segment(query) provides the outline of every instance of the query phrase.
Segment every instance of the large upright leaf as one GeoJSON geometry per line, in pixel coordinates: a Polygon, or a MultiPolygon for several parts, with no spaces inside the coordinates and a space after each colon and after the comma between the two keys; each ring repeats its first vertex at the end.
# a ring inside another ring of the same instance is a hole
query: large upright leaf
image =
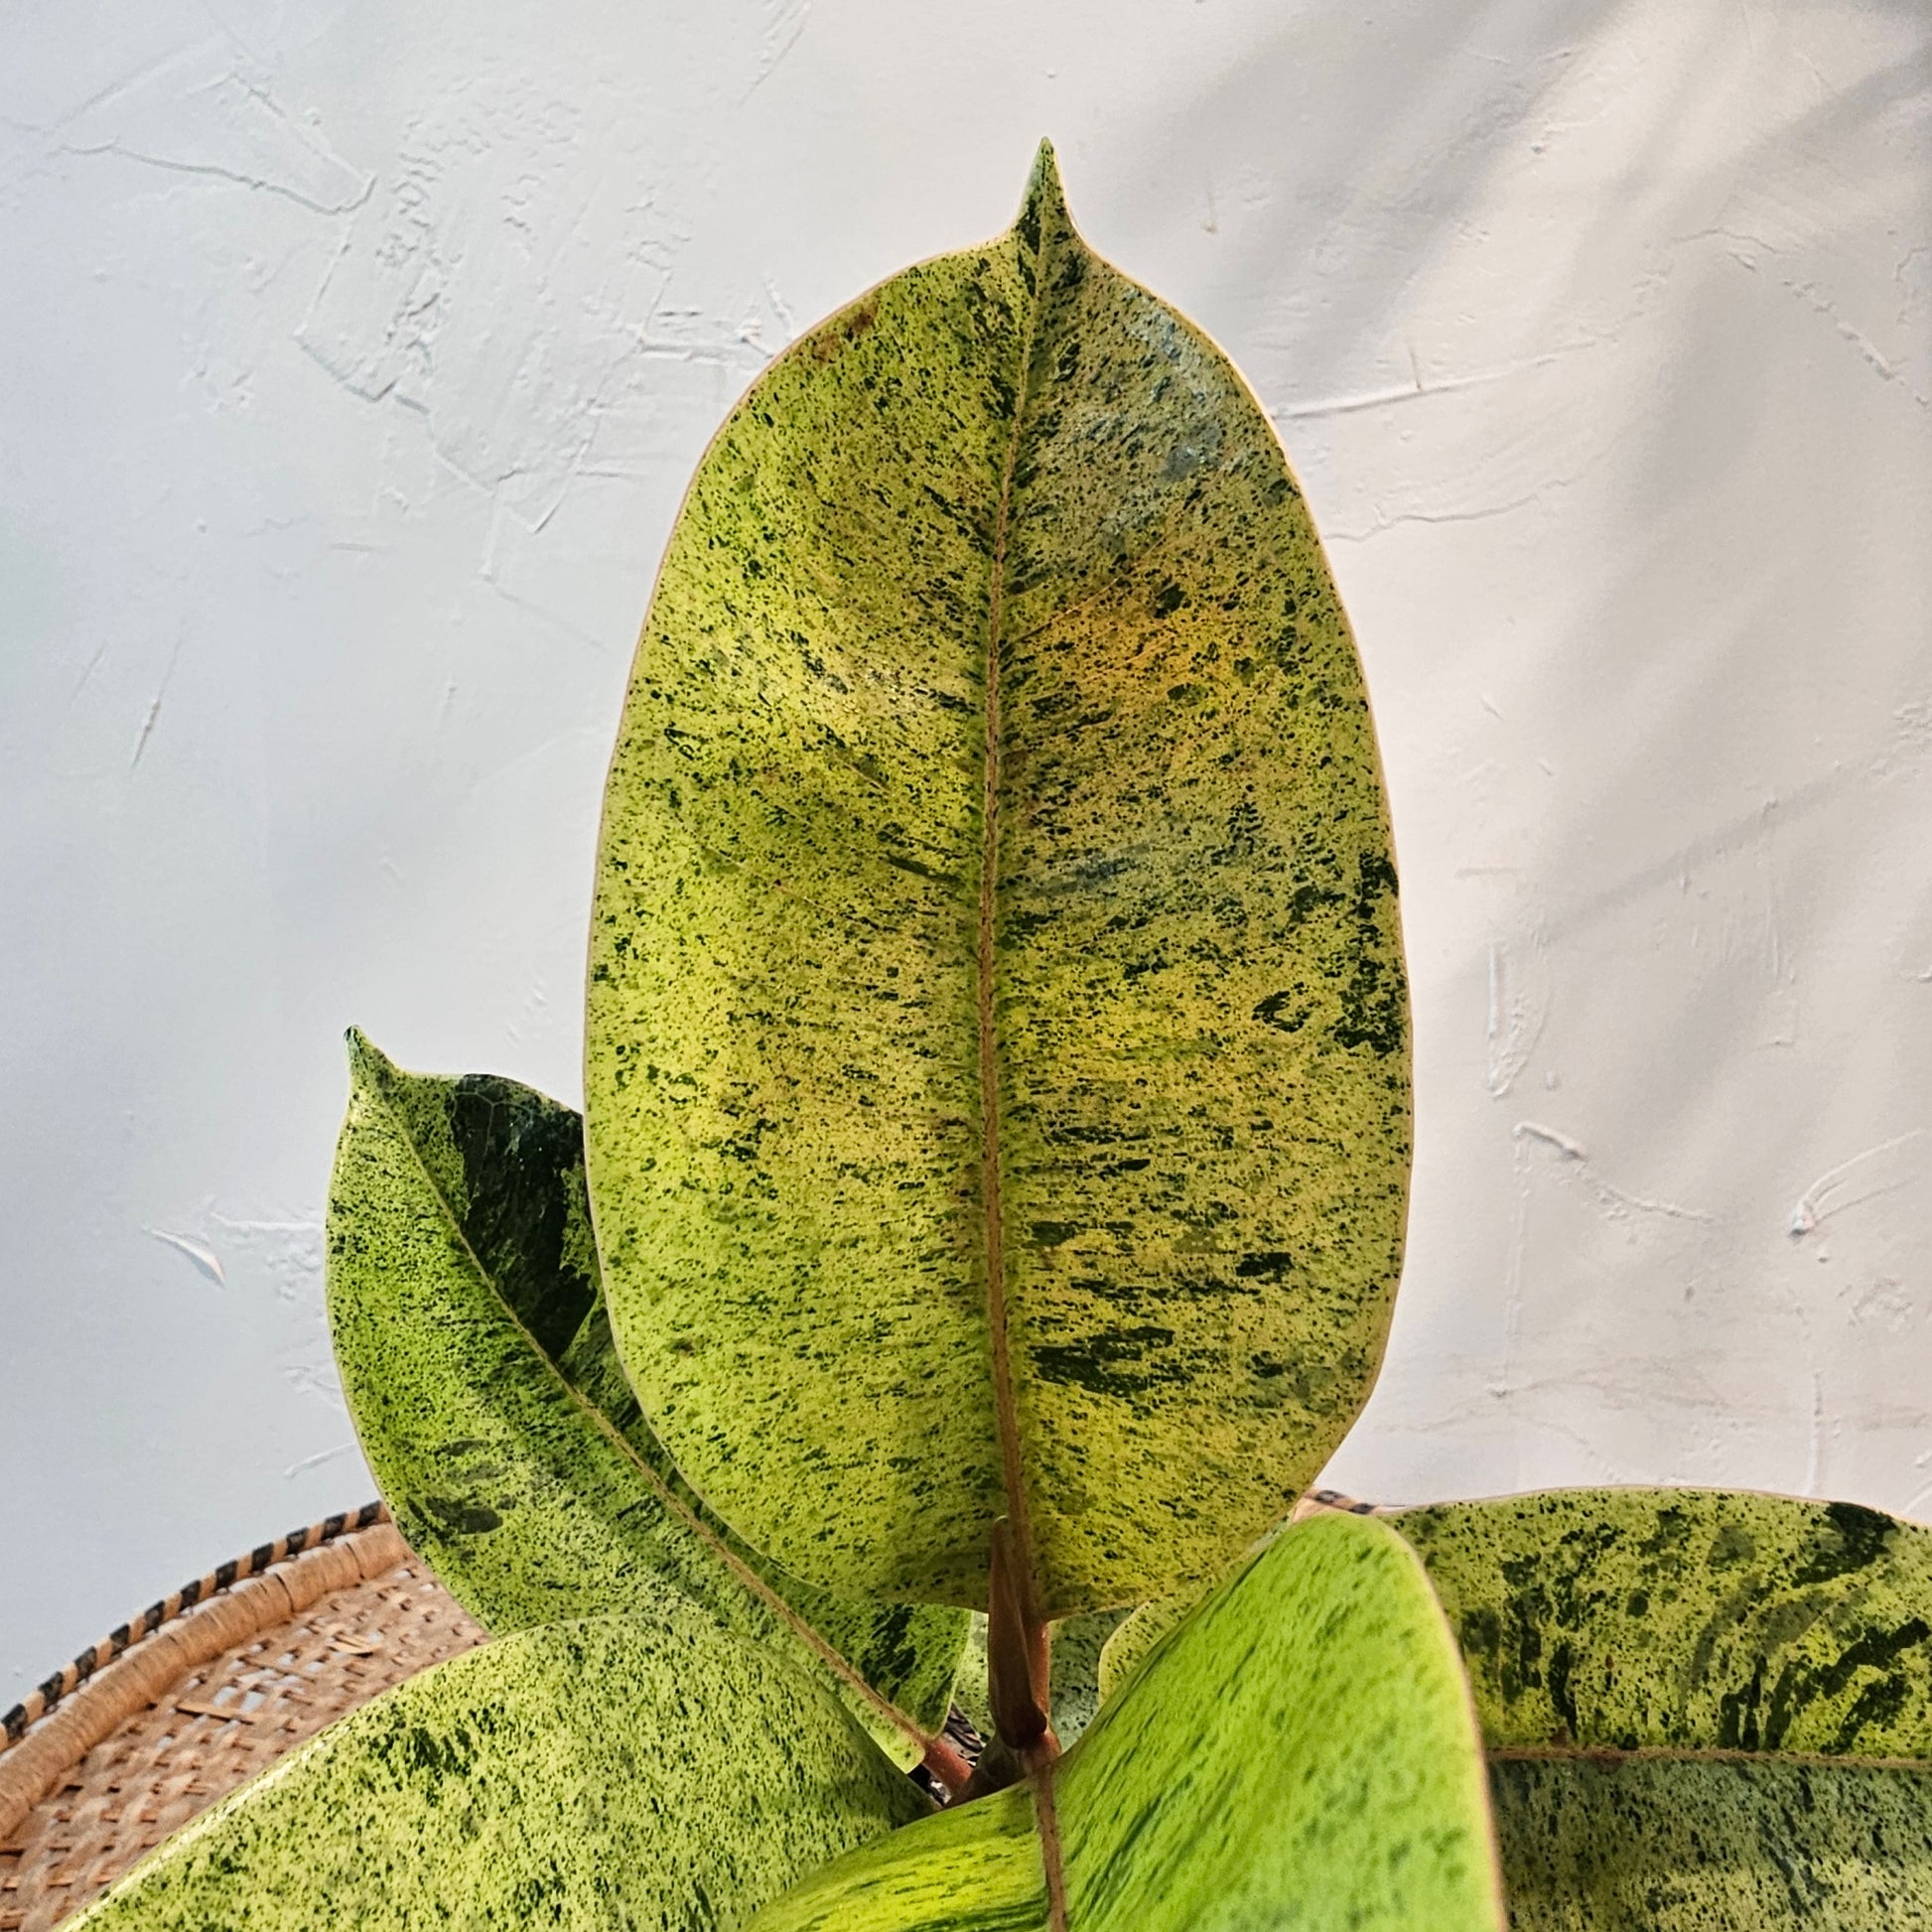
{"type": "Polygon", "coordinates": [[[1584,1932],[1775,1932],[1775,1928],[1932,1926],[1932,1531],[1858,1505],[1697,1491],[1596,1489],[1409,1510],[1391,1520],[1421,1554],[1460,1639],[1491,1758],[1499,1834],[1516,1927],[1584,1932]]]}
{"type": "Polygon", "coordinates": [[[1498,1932],[1501,1916],[1477,1734],[1451,1637],[1415,1556],[1378,1520],[1330,1514],[1291,1528],[1173,1631],[1121,1699],[1105,1707],[1076,1747],[1032,1781],[899,1832],[845,1859],[763,1910],[754,1932],[1243,1932],[1264,1926],[1348,1927],[1358,1932],[1498,1932]]]}
{"type": "Polygon", "coordinates": [[[1234,369],[1196,328],[1093,254],[1070,225],[1045,149],[1012,232],[886,281],[782,354],[731,416],[700,466],[670,542],[640,644],[605,804],[593,933],[586,1063],[589,1174],[615,1326],[629,1374],[677,1462],[727,1518],[790,1568],[837,1587],[984,1604],[992,1522],[1007,1513],[1039,1616],[1133,1603],[1229,1563],[1319,1466],[1365,1398],[1383,1346],[1404,1227],[1410,1125],[1408,1029],[1389,836],[1359,664],[1312,527],[1269,423],[1234,369]]]}
{"type": "Polygon", "coordinates": [[[792,1580],[733,1537],[682,1482],[623,1383],[602,1308],[583,1185],[581,1123],[574,1113],[513,1082],[488,1076],[446,1079],[403,1073],[358,1035],[351,1035],[351,1099],[339,1147],[330,1209],[329,1304],[344,1387],[366,1456],[405,1536],[467,1606],[495,1632],[584,1615],[646,1611],[679,1619],[693,1605],[734,1631],[780,1645],[802,1666],[829,1676],[884,1744],[905,1763],[917,1760],[943,1722],[964,1637],[965,1614],[934,1607],[852,1602],[792,1580]]]}
{"type": "Polygon", "coordinates": [[[729,1932],[816,1865],[915,1818],[926,1804],[824,1694],[757,1646],[701,1626],[677,1634],[653,1621],[608,1619],[525,1630],[430,1670],[360,1708],[180,1832],[75,1924],[88,1932],[393,1931],[429,1926],[654,1932],[729,1932]]]}

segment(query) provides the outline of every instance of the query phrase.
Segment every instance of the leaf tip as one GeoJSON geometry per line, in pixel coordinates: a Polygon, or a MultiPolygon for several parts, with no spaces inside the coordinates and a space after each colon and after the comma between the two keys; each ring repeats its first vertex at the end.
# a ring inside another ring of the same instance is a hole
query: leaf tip
{"type": "Polygon", "coordinates": [[[1036,250],[1046,233],[1071,234],[1074,230],[1066,205],[1054,148],[1049,138],[1042,138],[1037,147],[1016,226],[1030,249],[1036,250]]]}
{"type": "Polygon", "coordinates": [[[395,1072],[393,1064],[358,1028],[352,1026],[345,1030],[345,1038],[352,1083],[358,1086],[372,1084],[395,1072]]]}

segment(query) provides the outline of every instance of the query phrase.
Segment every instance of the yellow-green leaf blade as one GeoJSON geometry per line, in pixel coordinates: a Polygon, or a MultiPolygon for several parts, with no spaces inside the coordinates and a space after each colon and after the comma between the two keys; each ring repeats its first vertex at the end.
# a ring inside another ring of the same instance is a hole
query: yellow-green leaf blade
{"type": "Polygon", "coordinates": [[[1380,1357],[1399,1261],[1409,1160],[1408,1034],[1391,851],[1359,666],[1312,528],[1269,424],[1234,370],[1197,330],[1092,253],[1068,223],[1048,165],[1010,235],[897,275],[780,356],[728,421],[694,478],[647,617],[606,799],[588,1000],[587,1148],[614,1321],[630,1375],[678,1462],[725,1515],[791,1569],[843,1588],[980,1605],[994,1518],[1014,1517],[1045,1616],[1131,1603],[1221,1570],[1311,1477],[1360,1407],[1380,1357]]]}
{"type": "MultiPolygon", "coordinates": [[[[1071,1932],[1223,1932],[1272,1925],[1350,1926],[1365,1932],[1497,1932],[1502,1922],[1479,1743],[1452,1640],[1415,1555],[1381,1522],[1331,1514],[1291,1528],[1177,1627],[1118,1701],[1108,1705],[1051,1774],[1051,1807],[1071,1932]]],[[[755,1932],[938,1932],[938,1928],[1045,1928],[1049,1914],[1035,1791],[1025,1785],[994,1800],[1002,1809],[976,1824],[981,1805],[916,1825],[821,1872],[760,1914],[755,1932]],[[1021,1861],[1015,1841],[1031,1822],[1034,1861],[1021,1861]],[[969,1881],[978,1856],[990,1871],[983,1886],[969,1881]]]]}
{"type": "Polygon", "coordinates": [[[928,1819],[846,1858],[765,1908],[755,1922],[755,1932],[1042,1932],[1048,1921],[1047,1898],[1033,1791],[1027,1786],[1016,1786],[928,1819]]]}
{"type": "Polygon", "coordinates": [[[602,1308],[586,1209],[578,1116],[522,1086],[489,1076],[445,1079],[402,1072],[357,1035],[351,1042],[352,1087],[331,1193],[329,1307],[344,1390],[372,1470],[406,1537],[471,1611],[498,1633],[572,1617],[646,1612],[684,1621],[699,1615],[776,1647],[835,1687],[888,1750],[909,1765],[943,1722],[966,1619],[943,1608],[848,1602],[786,1577],[734,1539],[685,1486],[621,1381],[602,1308]]]}
{"type": "Polygon", "coordinates": [[[1500,1920],[1479,1746],[1452,1641],[1419,1565],[1378,1521],[1325,1515],[1291,1528],[1170,1635],[1125,1696],[1104,1711],[1054,1783],[1066,1860],[1069,1923],[1094,1928],[1151,1924],[1205,1928],[1285,1921],[1394,1927],[1492,1928],[1500,1920]]]}
{"type": "Polygon", "coordinates": [[[205,1932],[335,1927],[379,1932],[436,1924],[486,1927],[732,1929],[815,1866],[918,1816],[925,1803],[828,1697],[756,1646],[701,1626],[675,1632],[653,1621],[607,1619],[522,1631],[420,1675],[352,1714],[183,1830],[76,1923],[91,1932],[205,1932]]]}
{"type": "Polygon", "coordinates": [[[1562,1491],[1406,1511],[1390,1520],[1423,1557],[1463,1649],[1487,1742],[1504,1747],[1562,1743],[1604,1749],[1677,1748],[1932,1760],[1932,1531],[1861,1506],[1728,1491],[1613,1489],[1562,1491]]]}

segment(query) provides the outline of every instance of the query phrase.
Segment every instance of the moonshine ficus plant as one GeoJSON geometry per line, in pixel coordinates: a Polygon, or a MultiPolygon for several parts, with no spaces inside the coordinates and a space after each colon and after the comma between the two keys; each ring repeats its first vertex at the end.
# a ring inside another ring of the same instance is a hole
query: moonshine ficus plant
{"type": "Polygon", "coordinates": [[[1703,1491],[1576,1490],[1376,1515],[1295,1508],[1368,1396],[1401,1268],[1411,1134],[1409,1029],[1389,827],[1359,662],[1308,512],[1262,408],[1202,333],[1084,245],[1044,148],[1011,232],[889,279],[778,356],[718,432],[677,518],[640,642],[605,799],[589,968],[585,1116],[504,1079],[406,1074],[357,1035],[330,1208],[329,1300],[343,1382],[366,1453],[405,1536],[495,1640],[375,1700],[179,1835],[88,1916],[105,1927],[525,1925],[763,1932],[1220,1932],[1220,1928],[1671,1928],[1932,1925],[1932,1533],[1861,1507],[1703,1491]]]}

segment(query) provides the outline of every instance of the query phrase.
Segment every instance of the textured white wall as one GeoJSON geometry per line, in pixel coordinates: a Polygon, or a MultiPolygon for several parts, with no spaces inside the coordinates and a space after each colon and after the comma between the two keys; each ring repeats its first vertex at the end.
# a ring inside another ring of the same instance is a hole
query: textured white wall
{"type": "Polygon", "coordinates": [[[0,1702],[142,1601],[238,1547],[370,1493],[333,1384],[320,1302],[320,1214],[351,1018],[410,1065],[503,1070],[575,1100],[591,832],[631,642],[680,488],[722,411],[795,330],[903,263],[1005,226],[1039,133],[1057,138],[1076,214],[1099,247],[1216,334],[1278,416],[1360,631],[1394,792],[1419,1029],[1420,1146],[1409,1274],[1385,1380],[1334,1477],[1397,1500],[1605,1478],[1757,1484],[1932,1510],[1932,25],[1922,0],[1157,0],[582,4],[15,0],[0,61],[0,985],[6,1058],[0,1138],[0,1702]]]}

